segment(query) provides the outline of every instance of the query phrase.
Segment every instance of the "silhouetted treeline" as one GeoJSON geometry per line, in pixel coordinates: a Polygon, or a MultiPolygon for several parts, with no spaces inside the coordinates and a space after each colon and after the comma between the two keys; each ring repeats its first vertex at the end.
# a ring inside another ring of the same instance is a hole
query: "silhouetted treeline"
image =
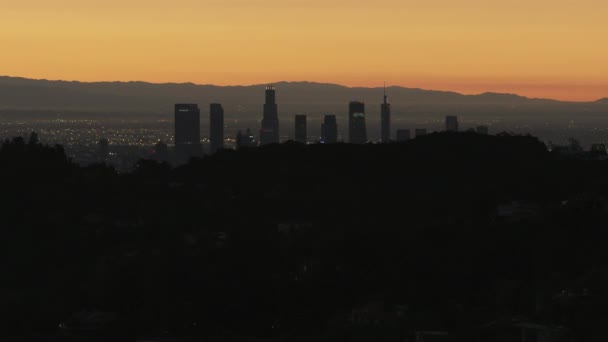
{"type": "Polygon", "coordinates": [[[606,338],[608,273],[607,229],[608,162],[557,159],[534,136],[485,136],[472,133],[441,133],[422,137],[403,144],[371,145],[303,145],[291,143],[237,151],[225,150],[174,169],[165,164],[142,159],[133,173],[121,174],[104,165],[79,167],[66,158],[62,148],[39,145],[35,136],[5,141],[0,149],[1,237],[0,334],[7,336],[39,336],[76,340],[86,333],[115,340],[165,336],[207,341],[410,341],[423,331],[446,332],[444,340],[503,341],[526,325],[530,334],[551,332],[558,341],[588,341],[606,338]]]}

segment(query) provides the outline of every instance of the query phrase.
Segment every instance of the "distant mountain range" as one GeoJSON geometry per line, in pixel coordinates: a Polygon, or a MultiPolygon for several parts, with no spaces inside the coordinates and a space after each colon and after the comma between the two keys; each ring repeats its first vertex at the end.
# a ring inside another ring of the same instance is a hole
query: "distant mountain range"
{"type": "MultiPolygon", "coordinates": [[[[39,111],[98,112],[104,113],[127,114],[171,115],[174,103],[198,103],[203,112],[207,112],[209,103],[218,102],[224,105],[227,117],[237,118],[261,116],[265,85],[237,86],[198,85],[190,83],[178,84],[174,83],[158,84],[139,82],[96,82],[92,83],[40,80],[0,76],[0,112],[39,111]]],[[[539,116],[550,115],[602,115],[608,112],[608,98],[592,102],[567,102],[545,99],[532,99],[512,94],[486,93],[478,95],[464,95],[454,92],[438,91],[399,87],[387,87],[387,93],[395,113],[426,115],[464,114],[472,116],[496,115],[500,116],[535,115],[539,116]]],[[[334,113],[340,116],[346,115],[349,100],[359,100],[366,102],[368,114],[377,113],[383,96],[383,88],[346,87],[341,85],[306,82],[276,82],[277,100],[281,114],[294,114],[300,112],[315,114],[334,113]]]]}

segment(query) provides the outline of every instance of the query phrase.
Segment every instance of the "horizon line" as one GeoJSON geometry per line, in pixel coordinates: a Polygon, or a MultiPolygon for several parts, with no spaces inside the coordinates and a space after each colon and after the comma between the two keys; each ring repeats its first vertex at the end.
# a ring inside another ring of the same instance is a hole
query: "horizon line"
{"type": "Polygon", "coordinates": [[[387,85],[375,86],[351,86],[339,83],[324,82],[303,80],[293,81],[295,80],[288,81],[286,80],[261,83],[235,84],[220,85],[220,84],[188,82],[159,82],[139,80],[103,80],[89,81],[61,79],[31,78],[22,76],[4,75],[0,75],[0,78],[7,78],[18,79],[34,81],[58,82],[92,84],[101,83],[121,83],[125,84],[132,83],[142,83],[154,85],[183,85],[208,86],[224,88],[237,87],[246,87],[267,86],[270,84],[277,84],[286,83],[288,84],[305,83],[321,85],[328,85],[341,87],[349,89],[386,89],[395,88],[413,90],[419,90],[433,92],[449,93],[464,96],[479,96],[491,94],[498,95],[516,96],[528,100],[536,100],[553,101],[567,103],[590,103],[599,102],[608,98],[608,96],[598,98],[594,100],[583,100],[579,101],[573,100],[563,100],[547,97],[532,97],[509,92],[503,92],[487,91],[470,93],[466,93],[450,90],[435,89],[416,87],[409,87],[397,84],[386,86],[387,85]]]}

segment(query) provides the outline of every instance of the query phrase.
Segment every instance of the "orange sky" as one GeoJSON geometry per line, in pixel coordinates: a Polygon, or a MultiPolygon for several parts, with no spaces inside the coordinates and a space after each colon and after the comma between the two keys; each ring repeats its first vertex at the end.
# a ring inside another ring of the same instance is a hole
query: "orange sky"
{"type": "Polygon", "coordinates": [[[221,84],[245,84],[303,80],[337,83],[353,86],[380,86],[385,80],[388,84],[476,93],[488,91],[517,93],[533,97],[547,97],[572,100],[593,100],[608,96],[608,1],[602,0],[327,0],[0,0],[0,74],[23,77],[90,81],[113,80],[141,80],[155,82],[187,82],[221,84]]]}

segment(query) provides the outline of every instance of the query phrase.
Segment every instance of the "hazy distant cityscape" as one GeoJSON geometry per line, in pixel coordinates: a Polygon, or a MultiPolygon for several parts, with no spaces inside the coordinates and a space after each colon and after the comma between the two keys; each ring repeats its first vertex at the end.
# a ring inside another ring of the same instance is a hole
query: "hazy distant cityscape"
{"type": "MultiPolygon", "coordinates": [[[[161,140],[173,149],[175,128],[173,113],[117,113],[65,111],[47,111],[5,110],[0,113],[0,137],[4,139],[16,136],[25,136],[36,131],[42,143],[63,145],[71,158],[76,162],[85,165],[98,161],[97,153],[99,141],[106,138],[109,143],[109,153],[106,162],[120,169],[129,170],[138,159],[150,157],[154,152],[154,145],[161,140]]],[[[520,134],[531,134],[538,137],[549,146],[567,144],[573,137],[587,150],[592,144],[608,144],[608,126],[602,118],[595,116],[585,117],[579,116],[569,119],[565,114],[551,120],[544,117],[509,117],[489,113],[482,117],[477,111],[468,114],[466,110],[455,111],[461,131],[487,125],[489,133],[510,132],[520,134]]],[[[322,140],[321,126],[325,115],[336,114],[339,142],[348,142],[348,103],[344,103],[343,110],[332,113],[298,111],[292,104],[288,110],[281,110],[281,90],[277,89],[280,142],[295,140],[294,119],[296,115],[306,115],[306,143],[314,143],[322,140]]],[[[224,148],[233,149],[237,146],[235,139],[238,132],[250,129],[258,140],[262,114],[263,94],[259,93],[259,110],[248,108],[232,114],[229,109],[240,106],[227,103],[224,123],[224,148]]],[[[411,138],[415,137],[415,129],[425,129],[430,133],[445,130],[445,116],[440,114],[418,114],[398,107],[392,111],[390,137],[393,141],[397,140],[397,130],[407,129],[411,131],[411,138]]],[[[378,99],[368,99],[373,101],[366,104],[367,142],[377,143],[381,141],[381,113],[378,99]]],[[[209,152],[209,104],[199,104],[202,151],[209,152]]]]}
{"type": "Polygon", "coordinates": [[[57,341],[260,341],[348,341],[477,341],[526,341],[583,342],[585,336],[604,334],[604,322],[594,323],[608,303],[604,280],[595,280],[597,269],[607,275],[604,226],[608,203],[604,182],[608,128],[597,113],[576,120],[564,113],[552,117],[478,113],[455,106],[420,114],[391,105],[389,88],[380,93],[381,102],[370,96],[352,98],[330,111],[307,111],[293,102],[283,111],[281,87],[271,85],[256,89],[256,104],[241,105],[230,102],[172,101],[173,112],[141,112],[5,111],[1,114],[0,135],[4,140],[0,153],[9,201],[5,215],[16,228],[12,236],[17,263],[7,262],[7,273],[29,272],[51,286],[24,287],[29,278],[20,276],[12,286],[20,296],[4,313],[6,335],[44,336],[57,341]],[[58,299],[41,307],[34,293],[58,299]],[[55,238],[45,238],[51,226],[61,227],[55,238]],[[25,312],[34,314],[38,323],[28,325],[25,312]],[[575,259],[591,250],[599,256],[575,259]],[[30,255],[42,255],[30,264],[30,255]],[[36,268],[53,270],[48,275],[36,268]]]}

